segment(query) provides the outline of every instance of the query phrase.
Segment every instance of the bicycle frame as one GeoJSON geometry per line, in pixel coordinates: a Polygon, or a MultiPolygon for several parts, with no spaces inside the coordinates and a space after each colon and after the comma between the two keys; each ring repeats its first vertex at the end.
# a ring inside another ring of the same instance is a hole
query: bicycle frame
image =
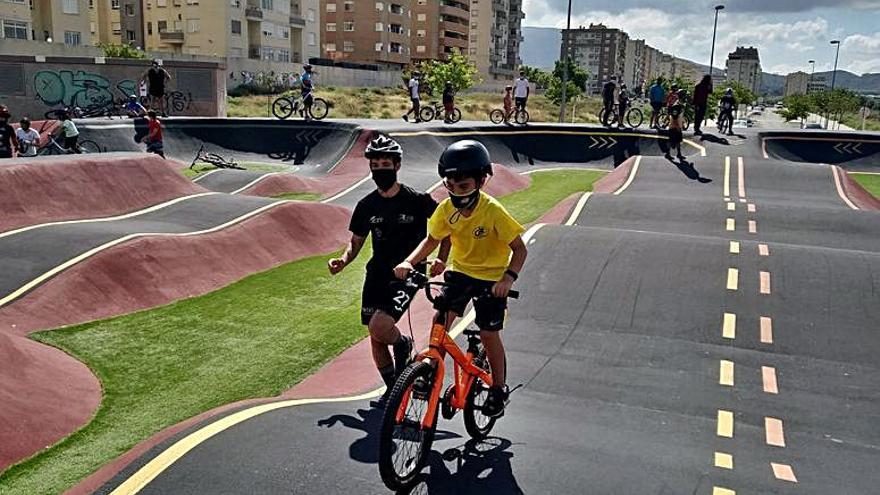
{"type": "MultiPolygon", "coordinates": [[[[429,398],[429,406],[421,426],[424,430],[432,427],[438,410],[445,372],[445,358],[448,353],[452,357],[454,364],[454,393],[451,404],[455,409],[463,409],[475,377],[481,380],[490,388],[493,382],[490,374],[473,364],[473,355],[462,351],[451,336],[447,332],[446,321],[437,321],[432,326],[429,348],[417,356],[415,360],[427,362],[435,367],[434,381],[429,398]]],[[[406,393],[397,412],[396,419],[398,423],[402,422],[406,412],[410,395],[406,393]]],[[[440,318],[445,320],[445,315],[440,318]]]]}

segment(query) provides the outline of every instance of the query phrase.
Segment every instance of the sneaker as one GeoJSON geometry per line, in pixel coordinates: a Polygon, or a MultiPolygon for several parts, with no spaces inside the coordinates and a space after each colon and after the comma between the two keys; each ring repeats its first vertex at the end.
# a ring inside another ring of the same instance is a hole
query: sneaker
{"type": "Polygon", "coordinates": [[[681,160],[685,160],[685,156],[683,154],[679,153],[677,156],[678,159],[681,160]]]}
{"type": "Polygon", "coordinates": [[[483,403],[482,410],[483,415],[490,418],[497,418],[502,416],[510,393],[503,388],[494,386],[489,389],[485,402],[483,403]]]}
{"type": "Polygon", "coordinates": [[[671,160],[672,158],[671,154],[667,153],[664,155],[666,159],[671,160]]]}
{"type": "Polygon", "coordinates": [[[413,347],[413,340],[409,337],[401,336],[401,341],[393,345],[393,353],[395,365],[395,372],[398,377],[400,375],[409,363],[413,347]]]}
{"type": "Polygon", "coordinates": [[[694,133],[694,135],[703,135],[703,132],[700,130],[695,130],[694,133]]]}
{"type": "Polygon", "coordinates": [[[402,117],[404,121],[409,122],[408,115],[403,115],[402,117]]]}

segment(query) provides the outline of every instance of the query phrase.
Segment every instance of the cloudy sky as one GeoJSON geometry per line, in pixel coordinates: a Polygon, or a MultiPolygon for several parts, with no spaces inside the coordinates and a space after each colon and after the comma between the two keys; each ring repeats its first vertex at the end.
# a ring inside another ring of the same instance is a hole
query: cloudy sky
{"type": "MultiPolygon", "coordinates": [[[[755,46],[759,48],[762,66],[765,71],[785,74],[797,70],[809,71],[808,59],[816,59],[816,71],[833,69],[835,47],[828,42],[834,39],[842,40],[839,68],[858,74],[880,71],[880,0],[615,0],[573,0],[572,26],[587,25],[591,22],[602,22],[611,27],[622,28],[635,38],[643,38],[651,45],[668,53],[708,65],[710,55],[714,6],[722,2],[726,7],[719,16],[718,37],[715,54],[716,66],[738,45],[755,46]]],[[[565,28],[568,0],[524,0],[525,21],[526,26],[565,28]]]]}

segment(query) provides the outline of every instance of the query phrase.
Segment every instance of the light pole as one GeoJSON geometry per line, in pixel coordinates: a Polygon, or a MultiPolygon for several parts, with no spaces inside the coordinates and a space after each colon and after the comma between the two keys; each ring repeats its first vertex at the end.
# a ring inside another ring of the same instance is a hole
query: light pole
{"type": "MultiPolygon", "coordinates": [[[[562,100],[560,108],[559,123],[565,122],[568,76],[568,63],[569,59],[570,43],[566,41],[564,32],[562,42],[562,56],[563,70],[562,93],[562,100]]],[[[566,32],[570,39],[571,35],[570,31],[571,21],[572,0],[568,1],[567,25],[566,32]]]]}
{"type": "Polygon", "coordinates": [[[712,44],[710,59],[710,79],[713,75],[714,53],[716,39],[717,29],[717,25],[719,12],[725,8],[724,5],[716,5],[715,8],[715,13],[712,44]]]}
{"type": "Polygon", "coordinates": [[[836,75],[838,63],[840,44],[841,42],[838,40],[833,40],[829,43],[837,46],[835,60],[833,72],[832,77],[832,81],[831,90],[833,91],[835,87],[836,75]]]}
{"type": "Polygon", "coordinates": [[[811,88],[813,84],[815,68],[815,60],[809,60],[808,63],[811,64],[811,72],[809,81],[808,86],[805,93],[809,95],[811,88]]]}

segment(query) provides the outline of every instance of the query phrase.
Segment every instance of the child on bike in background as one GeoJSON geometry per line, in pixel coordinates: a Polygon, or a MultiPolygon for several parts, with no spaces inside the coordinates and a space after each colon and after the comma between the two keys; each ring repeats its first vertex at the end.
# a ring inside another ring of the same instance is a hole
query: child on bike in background
{"type": "Polygon", "coordinates": [[[8,119],[12,116],[5,105],[0,105],[0,159],[5,158],[12,158],[16,146],[14,129],[8,124],[8,119]]]}
{"type": "Polygon", "coordinates": [[[442,101],[444,108],[445,113],[444,118],[444,123],[452,123],[452,115],[454,108],[454,90],[451,82],[447,81],[445,84],[444,90],[442,96],[442,101]]]}
{"type": "Polygon", "coordinates": [[[618,95],[618,128],[624,128],[624,119],[629,106],[629,97],[627,87],[625,83],[621,83],[618,95]]]}
{"type": "Polygon", "coordinates": [[[40,134],[36,130],[32,129],[30,121],[27,117],[23,117],[19,123],[20,127],[16,131],[16,137],[18,149],[18,156],[32,157],[37,155],[37,150],[40,138],[40,134]]]}
{"type": "Polygon", "coordinates": [[[64,110],[60,112],[59,118],[61,122],[59,134],[58,135],[64,139],[63,143],[68,152],[78,154],[82,153],[78,143],[79,132],[68,111],[64,110]]]}
{"type": "Polygon", "coordinates": [[[497,200],[482,191],[492,170],[489,153],[481,143],[473,140],[462,140],[449,145],[440,157],[438,170],[450,195],[438,207],[428,222],[428,235],[410,255],[395,268],[395,276],[404,280],[414,266],[423,261],[447,237],[452,241],[452,268],[444,273],[445,286],[439,298],[451,309],[445,320],[449,329],[456,315],[462,316],[468,303],[473,299],[481,339],[486,350],[491,369],[493,383],[483,407],[482,413],[489,417],[500,417],[503,413],[509,393],[505,385],[505,352],[499,332],[503,327],[507,305],[506,298],[527,257],[527,248],[521,237],[524,229],[497,200]],[[486,290],[491,290],[491,296],[479,296],[486,290]]]}
{"type": "Polygon", "coordinates": [[[144,139],[144,141],[147,146],[147,152],[156,154],[165,159],[161,123],[155,111],[151,110],[147,113],[149,133],[144,139]]]}
{"type": "Polygon", "coordinates": [[[684,90],[679,90],[672,104],[668,109],[669,115],[668,137],[669,149],[665,155],[666,158],[671,160],[671,152],[675,149],[677,158],[681,160],[685,159],[681,151],[681,145],[683,141],[684,107],[686,96],[684,90]]]}
{"type": "Polygon", "coordinates": [[[508,122],[513,109],[513,103],[512,94],[513,86],[507,85],[505,88],[505,94],[503,99],[504,119],[505,122],[508,122]]]}
{"type": "Polygon", "coordinates": [[[305,120],[311,120],[311,109],[314,100],[313,93],[313,85],[312,76],[313,70],[311,64],[306,64],[303,66],[304,72],[300,77],[301,87],[301,95],[303,103],[303,116],[305,120]]]}

